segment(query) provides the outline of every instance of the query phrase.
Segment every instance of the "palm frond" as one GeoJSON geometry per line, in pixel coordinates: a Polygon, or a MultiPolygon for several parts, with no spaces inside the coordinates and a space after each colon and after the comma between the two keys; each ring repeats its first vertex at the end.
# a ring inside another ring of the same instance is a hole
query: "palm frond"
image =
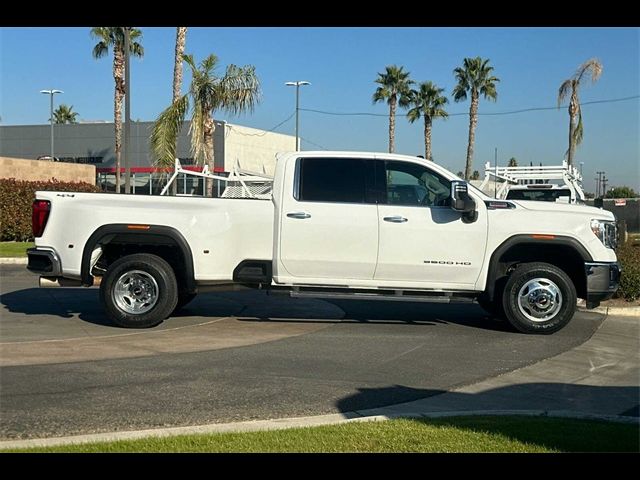
{"type": "Polygon", "coordinates": [[[391,94],[389,90],[385,87],[378,87],[374,93],[372,97],[373,104],[377,103],[382,102],[390,98],[391,94]]]}
{"type": "Polygon", "coordinates": [[[201,64],[200,65],[200,69],[204,74],[209,75],[214,70],[216,65],[218,61],[218,57],[214,54],[210,54],[209,56],[202,60],[201,64]]]}
{"type": "Polygon", "coordinates": [[[406,115],[409,122],[412,123],[421,118],[422,113],[420,108],[418,107],[414,107],[408,111],[406,115]]]}
{"type": "Polygon", "coordinates": [[[135,57],[142,58],[144,55],[144,48],[141,43],[142,39],[142,30],[132,27],[131,27],[129,31],[130,46],[129,50],[131,55],[135,57]]]}
{"type": "Polygon", "coordinates": [[[559,89],[558,94],[558,108],[559,108],[561,104],[569,95],[572,91],[573,87],[573,79],[566,79],[562,84],[559,89]]]}
{"type": "Polygon", "coordinates": [[[183,53],[182,58],[187,65],[191,68],[192,72],[192,74],[198,70],[196,65],[192,54],[184,54],[183,53]]]}
{"type": "Polygon", "coordinates": [[[453,96],[455,102],[458,102],[463,101],[467,99],[467,91],[468,89],[463,85],[459,84],[454,87],[454,88],[452,92],[452,96],[453,96]]]}
{"type": "Polygon", "coordinates": [[[573,139],[575,147],[579,146],[582,143],[583,139],[583,122],[581,113],[581,109],[578,109],[578,113],[577,114],[578,118],[578,122],[574,131],[574,135],[573,139]]]}
{"type": "Polygon", "coordinates": [[[154,123],[150,139],[151,149],[154,155],[154,165],[162,167],[173,167],[176,156],[176,149],[177,139],[181,131],[184,120],[189,107],[189,99],[186,94],[178,99],[160,114],[154,123]]]}
{"type": "Polygon", "coordinates": [[[591,58],[582,64],[578,69],[575,75],[575,78],[579,84],[584,77],[588,75],[591,77],[592,83],[594,83],[598,80],[602,73],[603,69],[602,63],[596,58],[591,58]]]}
{"type": "Polygon", "coordinates": [[[253,66],[248,66],[240,67],[232,64],[227,67],[225,75],[216,86],[216,94],[218,106],[231,113],[236,114],[247,111],[251,112],[260,100],[260,83],[253,66]]]}
{"type": "Polygon", "coordinates": [[[101,58],[107,54],[108,54],[108,45],[103,41],[99,41],[94,47],[92,51],[92,56],[97,59],[101,58]]]}

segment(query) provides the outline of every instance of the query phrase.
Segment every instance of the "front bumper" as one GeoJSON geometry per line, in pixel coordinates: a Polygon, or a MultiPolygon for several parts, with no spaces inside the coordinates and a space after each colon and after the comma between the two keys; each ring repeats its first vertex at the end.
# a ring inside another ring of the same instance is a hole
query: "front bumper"
{"type": "Polygon", "coordinates": [[[587,308],[594,308],[598,306],[600,302],[611,298],[618,288],[621,274],[621,265],[617,262],[585,262],[585,268],[587,283],[587,298],[586,300],[587,308]]]}
{"type": "Polygon", "coordinates": [[[27,268],[30,271],[37,274],[49,277],[57,277],[62,276],[62,269],[60,260],[55,251],[35,248],[32,248],[27,250],[28,261],[27,268]]]}

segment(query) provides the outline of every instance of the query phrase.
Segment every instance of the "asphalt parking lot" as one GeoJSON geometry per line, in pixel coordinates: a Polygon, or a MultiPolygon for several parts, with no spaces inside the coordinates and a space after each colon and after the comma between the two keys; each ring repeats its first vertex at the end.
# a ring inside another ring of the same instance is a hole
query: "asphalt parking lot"
{"type": "Polygon", "coordinates": [[[379,407],[433,396],[549,358],[584,343],[601,324],[601,314],[579,312],[569,326],[550,337],[517,334],[506,325],[486,317],[478,306],[381,302],[300,300],[253,291],[199,295],[181,314],[150,330],[125,330],[111,325],[102,312],[96,289],[37,289],[37,277],[28,274],[22,266],[0,266],[1,285],[0,332],[0,439],[38,437],[333,413],[379,407]]]}

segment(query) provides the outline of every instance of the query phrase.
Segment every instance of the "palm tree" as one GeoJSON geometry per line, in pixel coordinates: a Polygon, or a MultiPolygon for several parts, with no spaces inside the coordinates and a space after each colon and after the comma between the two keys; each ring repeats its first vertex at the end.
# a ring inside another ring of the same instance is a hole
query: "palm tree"
{"type": "Polygon", "coordinates": [[[425,159],[433,161],[431,145],[431,140],[432,122],[434,118],[448,118],[448,113],[443,109],[444,105],[448,103],[448,99],[440,94],[445,90],[438,87],[430,81],[420,83],[418,90],[411,90],[411,103],[414,107],[408,111],[407,116],[409,122],[413,123],[422,116],[424,120],[425,159]]]}
{"type": "Polygon", "coordinates": [[[569,167],[573,165],[573,160],[575,148],[582,143],[583,135],[583,125],[580,104],[578,96],[578,90],[583,79],[590,75],[593,84],[597,81],[602,73],[603,67],[600,61],[596,58],[592,58],[583,63],[572,77],[564,81],[559,89],[558,96],[558,109],[563,100],[570,94],[570,101],[568,109],[570,119],[569,126],[569,147],[566,153],[569,167]]]}
{"type": "Polygon", "coordinates": [[[479,95],[482,94],[485,99],[496,101],[497,97],[496,83],[500,81],[498,78],[492,75],[493,67],[488,65],[489,59],[477,58],[465,58],[463,62],[463,67],[458,67],[454,70],[454,74],[458,83],[454,88],[452,95],[455,101],[458,102],[466,100],[469,91],[471,94],[471,101],[469,115],[469,132],[467,154],[465,170],[465,180],[469,180],[472,172],[473,153],[478,112],[479,95]]]}
{"type": "MultiPolygon", "coordinates": [[[[114,107],[115,146],[116,168],[116,192],[120,193],[121,136],[122,136],[122,103],[125,93],[124,66],[124,27],[92,27],[91,32],[92,39],[97,40],[97,44],[93,47],[92,54],[95,59],[101,58],[109,53],[109,46],[113,51],[113,74],[115,82],[114,107]]],[[[144,54],[144,49],[140,42],[142,39],[142,33],[139,29],[130,28],[130,54],[136,57],[142,57],[144,54]]]]}
{"type": "MultiPolygon", "coordinates": [[[[174,62],[173,93],[172,102],[175,103],[180,97],[182,85],[183,71],[183,57],[185,48],[186,40],[187,27],[176,27],[176,34],[175,49],[174,62]]],[[[177,182],[173,182],[171,189],[171,195],[177,195],[177,182]]],[[[177,136],[176,138],[176,144],[174,148],[174,152],[177,151],[177,136]]]]}
{"type": "Polygon", "coordinates": [[[384,73],[378,73],[378,77],[374,82],[379,84],[373,96],[373,104],[387,100],[389,107],[389,152],[393,153],[395,149],[395,121],[396,109],[398,104],[404,108],[408,107],[410,103],[410,85],[414,83],[409,77],[409,72],[402,71],[404,67],[397,67],[396,65],[386,66],[384,73]]]}
{"type": "MultiPolygon", "coordinates": [[[[252,110],[259,100],[260,87],[254,66],[239,67],[232,64],[228,66],[223,77],[216,76],[214,72],[218,60],[212,53],[197,66],[192,55],[183,55],[182,58],[191,69],[192,79],[188,93],[180,97],[159,115],[154,125],[151,136],[151,146],[156,158],[156,164],[166,167],[173,167],[176,141],[191,103],[192,114],[190,128],[192,153],[198,164],[206,164],[213,173],[214,167],[214,137],[214,112],[221,109],[233,114],[252,110]]],[[[207,196],[212,196],[213,183],[210,179],[207,183],[207,196]]]]}
{"type": "Polygon", "coordinates": [[[76,118],[79,114],[77,112],[73,112],[73,106],[68,106],[65,104],[60,104],[58,108],[53,112],[53,120],[55,124],[76,124],[77,122],[76,118]]]}

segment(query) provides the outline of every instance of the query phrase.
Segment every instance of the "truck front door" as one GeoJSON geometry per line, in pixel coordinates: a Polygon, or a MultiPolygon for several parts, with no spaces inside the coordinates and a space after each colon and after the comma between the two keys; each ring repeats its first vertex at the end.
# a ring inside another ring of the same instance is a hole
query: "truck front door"
{"type": "Polygon", "coordinates": [[[423,288],[472,289],[480,273],[485,252],[487,235],[487,215],[485,203],[476,199],[478,217],[473,223],[464,223],[461,214],[449,208],[450,182],[439,174],[420,163],[377,160],[378,181],[385,184],[386,195],[382,196],[379,206],[379,253],[375,279],[383,281],[419,282],[423,288]]]}

